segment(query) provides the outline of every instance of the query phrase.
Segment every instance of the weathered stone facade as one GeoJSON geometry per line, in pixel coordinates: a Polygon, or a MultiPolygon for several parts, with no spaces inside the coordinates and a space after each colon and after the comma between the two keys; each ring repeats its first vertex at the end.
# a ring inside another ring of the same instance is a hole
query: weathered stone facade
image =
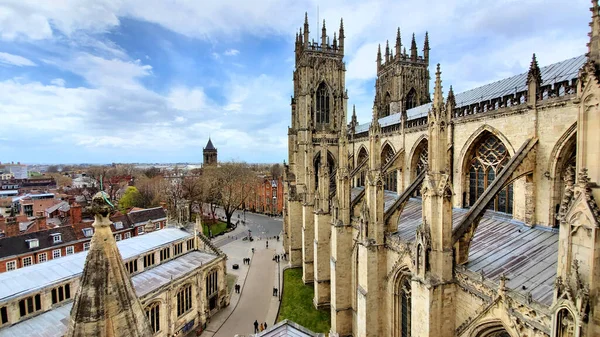
{"type": "Polygon", "coordinates": [[[315,306],[330,306],[333,334],[340,336],[501,336],[600,336],[600,212],[595,200],[600,199],[600,109],[600,24],[598,0],[593,0],[589,54],[540,69],[534,54],[528,73],[455,95],[451,86],[445,100],[442,95],[441,74],[438,64],[432,104],[429,98],[428,78],[429,44],[427,35],[422,58],[418,55],[413,37],[410,56],[402,51],[398,30],[395,56],[386,45],[385,57],[378,50],[376,90],[372,122],[358,125],[355,113],[346,128],[346,92],[344,86],[343,25],[329,46],[324,25],[320,45],[309,42],[307,19],[296,40],[296,65],[289,144],[289,163],[285,168],[284,243],[291,265],[303,267],[305,283],[315,284],[315,306]],[[330,100],[322,100],[323,86],[330,100]],[[322,118],[323,110],[330,114],[327,120],[322,118]],[[550,72],[560,66],[562,73],[550,72]]]}

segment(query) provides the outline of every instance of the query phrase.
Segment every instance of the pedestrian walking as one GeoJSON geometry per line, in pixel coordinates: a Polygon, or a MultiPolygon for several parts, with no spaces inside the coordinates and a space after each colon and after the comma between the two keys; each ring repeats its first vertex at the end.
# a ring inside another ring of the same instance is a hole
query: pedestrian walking
{"type": "Polygon", "coordinates": [[[254,333],[260,332],[259,331],[259,324],[256,319],[254,323],[253,322],[254,328],[254,333]]]}
{"type": "Polygon", "coordinates": [[[263,323],[261,323],[259,329],[261,332],[264,330],[264,326],[263,323]]]}
{"type": "Polygon", "coordinates": [[[266,243],[266,248],[268,248],[269,244],[267,240],[266,243]]]}
{"type": "Polygon", "coordinates": [[[265,331],[267,328],[267,324],[268,323],[264,322],[264,327],[265,331]]]}

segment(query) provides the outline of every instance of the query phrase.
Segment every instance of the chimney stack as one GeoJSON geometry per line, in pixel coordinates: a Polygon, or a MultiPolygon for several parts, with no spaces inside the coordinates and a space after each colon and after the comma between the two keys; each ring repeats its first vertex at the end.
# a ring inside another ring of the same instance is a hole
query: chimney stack
{"type": "Polygon", "coordinates": [[[6,227],[5,231],[6,237],[12,237],[16,236],[20,234],[19,223],[18,223],[16,218],[12,217],[6,219],[6,227]]]}
{"type": "Polygon", "coordinates": [[[82,211],[81,206],[77,204],[73,204],[70,209],[71,215],[71,219],[72,225],[76,225],[82,222],[82,211]]]}

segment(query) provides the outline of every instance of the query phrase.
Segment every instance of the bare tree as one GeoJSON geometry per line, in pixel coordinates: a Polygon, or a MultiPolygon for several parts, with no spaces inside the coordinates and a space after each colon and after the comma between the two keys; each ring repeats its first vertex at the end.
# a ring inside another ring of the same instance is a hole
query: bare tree
{"type": "Polygon", "coordinates": [[[255,186],[256,174],[244,163],[228,162],[230,163],[221,163],[219,167],[208,167],[203,174],[208,181],[212,181],[210,188],[210,196],[216,199],[224,210],[228,227],[232,227],[231,219],[235,211],[240,209],[250,194],[250,192],[255,186]]]}
{"type": "Polygon", "coordinates": [[[274,179],[278,179],[282,174],[282,168],[280,164],[279,163],[275,163],[277,164],[272,165],[270,169],[270,173],[272,178],[274,179]]]}

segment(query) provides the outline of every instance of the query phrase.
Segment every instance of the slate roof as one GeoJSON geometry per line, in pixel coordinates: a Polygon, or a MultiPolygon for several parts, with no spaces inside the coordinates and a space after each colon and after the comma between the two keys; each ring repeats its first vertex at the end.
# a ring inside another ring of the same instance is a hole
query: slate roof
{"type": "Polygon", "coordinates": [[[146,223],[150,220],[166,219],[166,213],[162,207],[155,207],[157,208],[144,209],[144,210],[128,212],[128,216],[130,221],[133,226],[146,223]]]}
{"type": "Polygon", "coordinates": [[[210,138],[209,138],[208,142],[205,148],[203,149],[206,150],[212,150],[216,151],[217,150],[214,146],[210,138]]]}
{"type": "Polygon", "coordinates": [[[20,235],[12,237],[0,238],[0,259],[6,258],[6,257],[40,251],[55,246],[63,244],[67,242],[76,240],[74,229],[70,226],[62,226],[32,233],[20,235]],[[30,240],[33,239],[39,239],[39,246],[30,250],[26,240],[30,240]],[[53,240],[51,234],[61,234],[62,238],[62,243],[53,244],[53,240]]]}
{"type": "MultiPolygon", "coordinates": [[[[200,267],[204,264],[213,260],[218,257],[204,252],[194,251],[177,257],[169,261],[135,275],[131,278],[133,286],[138,297],[142,296],[174,280],[185,275],[190,271],[200,267]]],[[[0,337],[16,337],[29,336],[60,337],[64,335],[68,327],[70,314],[71,309],[73,305],[73,300],[66,304],[6,328],[0,329],[0,337]]],[[[288,335],[291,336],[318,336],[316,335],[288,335]]],[[[73,255],[83,254],[87,255],[87,251],[73,255]]],[[[267,335],[270,336],[282,336],[280,335],[267,335]]]]}
{"type": "MultiPolygon", "coordinates": [[[[528,71],[520,74],[494,82],[463,92],[459,93],[455,95],[456,105],[457,108],[487,100],[526,90],[527,85],[526,83],[528,71]]],[[[577,78],[580,69],[586,61],[586,55],[579,56],[565,60],[540,68],[543,86],[577,78]]],[[[431,107],[431,103],[429,103],[407,110],[407,118],[410,120],[426,116],[431,107]]],[[[379,123],[383,127],[400,123],[401,114],[393,114],[379,119],[379,123]]],[[[356,125],[355,133],[360,133],[368,131],[370,123],[356,125]]]]}
{"type": "MultiPolygon", "coordinates": [[[[325,336],[324,334],[312,332],[312,331],[292,321],[285,319],[264,331],[254,335],[249,336],[262,337],[318,337],[325,336]]],[[[235,335],[240,337],[243,335],[235,335]]]]}
{"type": "MultiPolygon", "coordinates": [[[[552,304],[553,288],[557,267],[558,242],[559,236],[557,232],[540,226],[531,228],[505,214],[487,210],[482,218],[473,238],[470,249],[468,263],[464,266],[471,271],[478,273],[483,272],[486,279],[498,284],[501,275],[505,274],[509,280],[506,284],[508,288],[522,293],[531,292],[534,300],[548,306],[552,304]]],[[[406,204],[399,220],[398,232],[394,234],[406,241],[414,241],[417,227],[422,221],[422,204],[420,199],[412,198],[406,204]]],[[[453,208],[453,227],[457,226],[469,209],[453,208]]]]}

